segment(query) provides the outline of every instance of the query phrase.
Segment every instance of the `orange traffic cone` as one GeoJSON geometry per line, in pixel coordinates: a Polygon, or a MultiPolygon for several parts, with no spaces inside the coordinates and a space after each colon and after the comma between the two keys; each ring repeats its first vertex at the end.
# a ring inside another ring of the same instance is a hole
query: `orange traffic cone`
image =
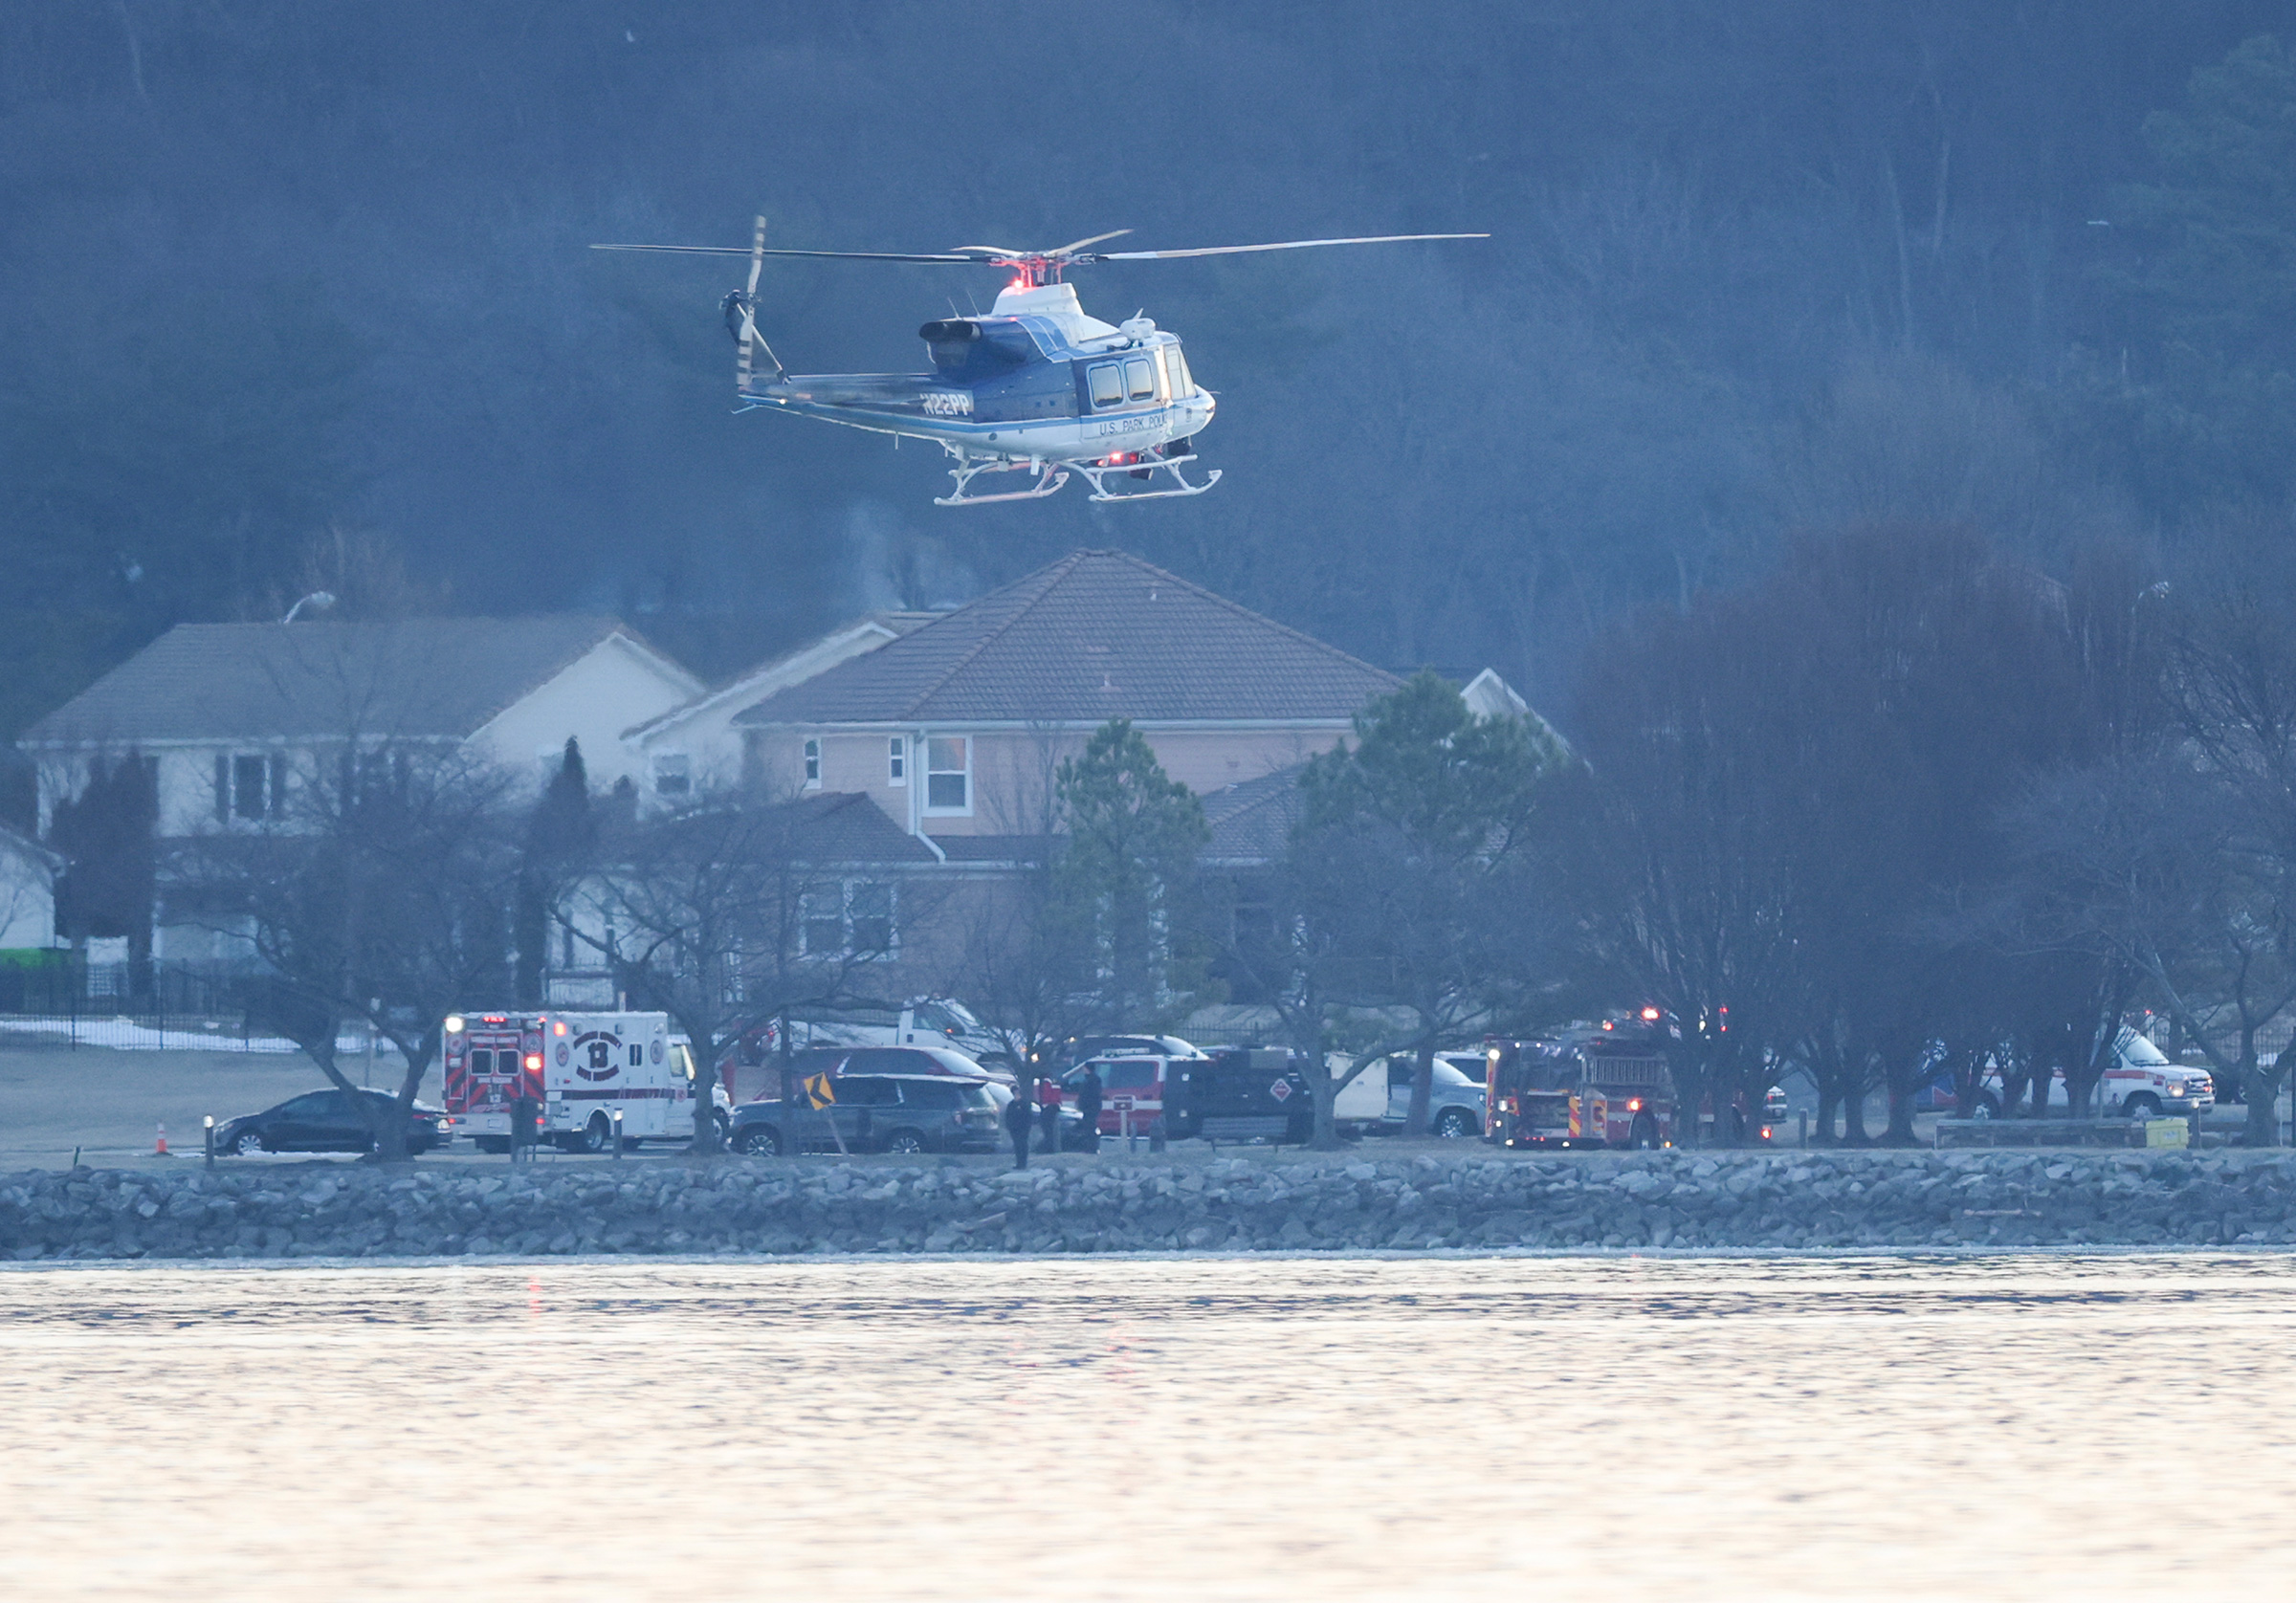
{"type": "Polygon", "coordinates": [[[166,1132],[165,1125],[162,1121],[158,1126],[155,1153],[156,1155],[167,1155],[168,1152],[166,1132]]]}

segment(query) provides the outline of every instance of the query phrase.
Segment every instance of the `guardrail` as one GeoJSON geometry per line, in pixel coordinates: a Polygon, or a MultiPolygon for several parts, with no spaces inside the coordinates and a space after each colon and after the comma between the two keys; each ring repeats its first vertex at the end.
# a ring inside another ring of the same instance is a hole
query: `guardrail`
{"type": "Polygon", "coordinates": [[[2177,1148],[2197,1145],[2192,1122],[2184,1118],[2144,1119],[1938,1119],[1933,1131],[1932,1148],[2068,1146],[2073,1147],[2177,1148]]]}

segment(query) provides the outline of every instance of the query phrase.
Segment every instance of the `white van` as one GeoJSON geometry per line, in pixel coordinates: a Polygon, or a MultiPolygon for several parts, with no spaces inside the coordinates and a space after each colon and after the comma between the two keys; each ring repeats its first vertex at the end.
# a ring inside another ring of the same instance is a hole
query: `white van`
{"type": "MultiPolygon", "coordinates": [[[[2115,1043],[2113,1060],[2096,1089],[2102,1116],[2152,1117],[2209,1112],[2215,1106],[2213,1080],[2207,1070],[2172,1063],[2148,1037],[2124,1028],[2115,1043]]],[[[1969,1116],[1982,1118],[1998,1116],[2002,1107],[2002,1083],[1998,1068],[1989,1065],[1980,1082],[1978,1104],[1969,1116]]],[[[2049,1105],[2052,1109],[2067,1108],[2069,1100],[2063,1072],[2054,1074],[2049,1089],[2049,1105]]]]}

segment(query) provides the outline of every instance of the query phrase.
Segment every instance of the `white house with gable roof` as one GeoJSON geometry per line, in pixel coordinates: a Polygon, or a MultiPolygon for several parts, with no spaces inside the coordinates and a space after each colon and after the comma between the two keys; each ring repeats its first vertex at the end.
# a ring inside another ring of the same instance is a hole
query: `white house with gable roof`
{"type": "Polygon", "coordinates": [[[638,760],[621,734],[700,695],[702,681],[614,618],[563,615],[521,618],[427,618],[393,622],[187,625],[177,626],[28,730],[18,743],[38,768],[42,833],[58,800],[78,795],[96,760],[135,753],[156,769],[161,835],[183,838],[219,825],[257,826],[285,816],[291,787],[323,757],[351,745],[430,745],[458,748],[541,785],[559,761],[567,738],[579,740],[594,786],[638,778],[638,760]]]}
{"type": "Polygon", "coordinates": [[[881,648],[933,622],[938,613],[886,612],[865,616],[784,654],[760,664],[698,696],[625,732],[622,738],[634,757],[641,797],[651,807],[673,808],[696,797],[755,784],[755,776],[744,772],[744,741],[734,721],[745,709],[781,691],[805,682],[844,662],[881,648]]]}

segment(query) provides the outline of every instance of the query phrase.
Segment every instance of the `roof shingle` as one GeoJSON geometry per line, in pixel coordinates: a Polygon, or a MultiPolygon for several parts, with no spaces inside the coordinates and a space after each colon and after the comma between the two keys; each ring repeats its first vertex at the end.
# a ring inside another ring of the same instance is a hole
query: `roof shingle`
{"type": "Polygon", "coordinates": [[[822,866],[844,864],[933,864],[938,860],[930,845],[904,830],[865,793],[824,791],[770,808],[766,816],[784,832],[793,860],[822,866]]]}
{"type": "Polygon", "coordinates": [[[1138,721],[1340,722],[1399,683],[1393,675],[1119,551],[1080,551],[933,622],[915,632],[766,698],[735,719],[743,724],[1098,722],[1120,716],[1138,721]]]}
{"type": "Polygon", "coordinates": [[[1201,855],[1203,862],[1232,866],[1271,864],[1282,856],[1300,816],[1302,798],[1297,785],[1306,765],[1292,766],[1207,794],[1202,800],[1211,836],[1201,855]]]}

